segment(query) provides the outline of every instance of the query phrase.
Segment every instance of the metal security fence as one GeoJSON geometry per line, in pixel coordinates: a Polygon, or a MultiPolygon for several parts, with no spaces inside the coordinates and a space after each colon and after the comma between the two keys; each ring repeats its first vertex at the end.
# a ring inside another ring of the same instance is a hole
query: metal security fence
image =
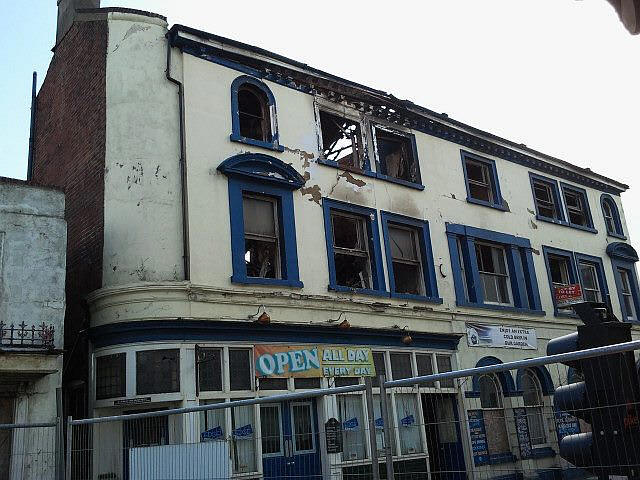
{"type": "MultiPolygon", "coordinates": [[[[569,366],[590,357],[605,366],[618,353],[640,349],[640,341],[501,364],[488,357],[484,366],[417,377],[413,376],[420,358],[400,353],[389,359],[379,377],[366,379],[363,384],[220,402],[186,408],[140,412],[128,415],[67,421],[66,479],[226,479],[231,478],[302,479],[428,479],[447,480],[496,479],[500,480],[602,478],[611,473],[633,477],[640,476],[637,466],[639,426],[635,399],[615,404],[604,398],[588,412],[565,401],[560,409],[554,403],[554,393],[558,388],[580,384],[582,372],[569,366]],[[610,425],[621,425],[620,442],[616,443],[618,470],[606,468],[579,447],[579,441],[601,432],[589,432],[592,419],[609,419],[610,425]],[[573,454],[571,463],[563,458],[573,454]]],[[[598,371],[612,385],[637,382],[637,378],[624,378],[616,368],[598,371]]]]}
{"type": "Polygon", "coordinates": [[[59,421],[54,423],[12,424],[0,424],[0,479],[17,480],[27,479],[40,480],[57,480],[62,478],[63,468],[61,433],[61,425],[59,421]]]}

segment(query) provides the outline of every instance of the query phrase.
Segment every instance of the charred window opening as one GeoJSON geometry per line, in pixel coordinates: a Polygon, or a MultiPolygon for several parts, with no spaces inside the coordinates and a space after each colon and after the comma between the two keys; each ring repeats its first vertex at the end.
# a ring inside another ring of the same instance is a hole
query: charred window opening
{"type": "Polygon", "coordinates": [[[371,266],[368,233],[365,219],[357,216],[333,212],[331,215],[333,235],[334,259],[337,285],[351,288],[372,289],[371,266]]]}
{"type": "Polygon", "coordinates": [[[469,194],[471,198],[482,201],[493,203],[494,201],[494,196],[490,170],[488,165],[484,163],[468,159],[465,160],[466,164],[467,179],[469,188],[469,194]]]}
{"type": "Polygon", "coordinates": [[[342,167],[348,167],[363,170],[364,166],[361,129],[358,122],[329,113],[320,110],[320,120],[322,140],[323,155],[325,159],[335,162],[342,167]]]}
{"type": "Polygon", "coordinates": [[[422,270],[421,253],[418,241],[417,232],[413,229],[394,224],[390,224],[388,229],[391,248],[392,263],[392,267],[395,284],[395,293],[401,293],[419,295],[424,295],[424,279],[422,270]]]}
{"type": "Polygon", "coordinates": [[[413,142],[411,137],[392,132],[376,127],[374,127],[377,156],[381,173],[387,176],[413,183],[421,183],[418,164],[413,146],[413,142]]]}
{"type": "Polygon", "coordinates": [[[265,93],[255,86],[248,84],[243,84],[238,91],[238,111],[240,131],[240,135],[243,137],[266,142],[272,142],[271,126],[269,101],[265,93]]]}
{"type": "Polygon", "coordinates": [[[533,183],[534,196],[538,212],[539,215],[548,218],[560,220],[560,217],[556,203],[554,193],[551,185],[545,182],[535,180],[533,183]]]}
{"type": "Polygon", "coordinates": [[[566,189],[568,190],[564,190],[564,196],[567,209],[567,213],[571,224],[583,226],[587,226],[588,224],[586,213],[585,202],[584,195],[580,192],[566,189]]]}
{"type": "Polygon", "coordinates": [[[248,277],[270,278],[277,279],[281,278],[280,259],[280,237],[278,217],[278,205],[277,201],[268,197],[257,196],[245,194],[243,198],[243,207],[245,246],[245,262],[248,277]]]}

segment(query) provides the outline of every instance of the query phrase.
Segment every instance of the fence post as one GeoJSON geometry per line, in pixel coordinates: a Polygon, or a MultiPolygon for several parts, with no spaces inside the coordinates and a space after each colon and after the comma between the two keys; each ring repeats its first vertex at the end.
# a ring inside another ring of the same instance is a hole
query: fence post
{"type": "Polygon", "coordinates": [[[64,432],[63,419],[62,396],[62,390],[59,386],[56,390],[56,408],[57,412],[56,419],[56,427],[55,450],[56,480],[64,480],[64,476],[65,472],[64,467],[64,432]]]}
{"type": "Polygon", "coordinates": [[[372,470],[372,480],[379,480],[380,478],[378,456],[375,427],[375,420],[371,377],[365,377],[365,395],[368,415],[369,439],[371,448],[372,470]]]}
{"type": "Polygon", "coordinates": [[[385,452],[387,480],[394,480],[394,472],[392,456],[391,433],[392,423],[388,405],[388,401],[385,387],[383,386],[386,379],[385,375],[378,375],[378,381],[380,389],[381,411],[383,422],[383,430],[385,445],[385,452]]]}
{"type": "Polygon", "coordinates": [[[66,428],[67,426],[66,436],[66,446],[65,479],[67,480],[71,480],[72,466],[72,416],[67,417],[67,421],[66,428]]]}

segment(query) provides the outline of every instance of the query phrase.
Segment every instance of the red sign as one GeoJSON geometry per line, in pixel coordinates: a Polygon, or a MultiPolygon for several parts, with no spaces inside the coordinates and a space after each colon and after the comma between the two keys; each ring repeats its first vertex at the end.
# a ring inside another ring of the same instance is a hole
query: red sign
{"type": "Polygon", "coordinates": [[[555,294],[556,302],[557,306],[569,305],[583,301],[581,286],[578,284],[574,284],[555,288],[555,294]]]}

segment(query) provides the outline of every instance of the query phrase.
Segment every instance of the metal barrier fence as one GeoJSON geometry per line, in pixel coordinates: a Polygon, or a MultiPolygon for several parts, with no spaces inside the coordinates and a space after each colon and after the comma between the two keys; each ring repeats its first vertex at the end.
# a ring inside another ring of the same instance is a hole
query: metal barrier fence
{"type": "MultiPolygon", "coordinates": [[[[553,405],[553,389],[579,380],[577,373],[562,363],[588,358],[595,358],[640,349],[640,341],[582,351],[416,377],[411,372],[420,371],[420,356],[398,352],[390,357],[382,376],[355,385],[212,403],[200,406],[107,417],[67,421],[66,478],[107,480],[264,478],[269,479],[430,479],[443,480],[488,479],[511,480],[528,479],[547,480],[603,477],[590,458],[577,458],[572,465],[559,456],[559,441],[563,436],[587,432],[590,425],[575,417],[571,408],[559,412],[553,405]]],[[[626,474],[633,478],[637,446],[630,442],[621,446],[628,450],[626,474]]],[[[590,415],[615,415],[633,405],[609,405],[590,415]]],[[[608,381],[614,384],[631,381],[611,371],[608,381]]],[[[637,416],[630,428],[638,430],[637,416]]]]}
{"type": "Polygon", "coordinates": [[[61,425],[59,421],[55,423],[11,424],[0,424],[0,480],[55,480],[60,479],[63,471],[62,458],[61,425]]]}

